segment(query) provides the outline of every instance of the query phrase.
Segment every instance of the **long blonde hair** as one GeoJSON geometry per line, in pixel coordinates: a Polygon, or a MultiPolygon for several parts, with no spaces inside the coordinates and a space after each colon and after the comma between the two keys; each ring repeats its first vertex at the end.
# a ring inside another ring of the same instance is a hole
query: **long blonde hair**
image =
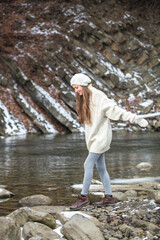
{"type": "Polygon", "coordinates": [[[76,94],[76,108],[79,119],[79,122],[82,124],[86,123],[87,124],[91,124],[91,117],[90,102],[91,96],[92,94],[88,87],[84,86],[83,87],[83,93],[82,95],[76,94]]]}

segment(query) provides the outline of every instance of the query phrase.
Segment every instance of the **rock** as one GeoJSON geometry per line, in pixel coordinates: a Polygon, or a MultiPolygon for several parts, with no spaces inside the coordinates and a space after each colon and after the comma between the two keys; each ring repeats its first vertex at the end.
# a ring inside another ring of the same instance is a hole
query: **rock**
{"type": "Polygon", "coordinates": [[[160,120],[157,120],[156,125],[155,123],[155,127],[156,129],[160,128],[160,120]]]}
{"type": "Polygon", "coordinates": [[[0,239],[5,240],[21,240],[21,232],[19,227],[16,223],[12,218],[0,217],[0,239]]]}
{"type": "Polygon", "coordinates": [[[51,205],[52,203],[52,199],[47,196],[43,195],[31,195],[33,196],[29,196],[21,199],[19,202],[21,206],[26,206],[30,207],[42,205],[51,205]]]}
{"type": "Polygon", "coordinates": [[[148,100],[146,101],[145,101],[139,104],[139,108],[142,112],[146,114],[147,113],[149,113],[152,108],[154,104],[153,100],[148,100]]]}
{"type": "Polygon", "coordinates": [[[38,113],[26,100],[24,97],[22,97],[24,96],[16,91],[14,93],[14,97],[15,99],[22,108],[25,113],[32,119],[34,124],[45,134],[51,133],[55,133],[57,132],[54,127],[54,126],[49,123],[44,117],[43,115],[38,113]]]}
{"type": "Polygon", "coordinates": [[[139,44],[138,40],[134,39],[130,40],[132,41],[129,41],[128,47],[133,51],[137,50],[139,48],[139,44]]]}
{"type": "Polygon", "coordinates": [[[119,43],[121,44],[125,42],[126,40],[126,39],[125,35],[120,32],[118,32],[115,36],[115,40],[119,43]]]}
{"type": "Polygon", "coordinates": [[[138,65],[140,65],[144,63],[148,58],[148,55],[147,51],[144,51],[141,55],[137,62],[138,65]]]}
{"type": "Polygon", "coordinates": [[[50,228],[47,226],[46,226],[43,224],[35,222],[34,223],[32,222],[27,222],[24,226],[22,234],[24,239],[26,240],[33,237],[42,237],[42,239],[47,240],[59,240],[62,238],[59,235],[50,228]]]}
{"type": "Polygon", "coordinates": [[[133,190],[129,190],[125,192],[125,195],[128,197],[133,198],[137,197],[137,192],[133,190]]]}
{"type": "Polygon", "coordinates": [[[28,82],[25,88],[26,88],[26,91],[28,91],[34,100],[39,103],[39,105],[43,108],[48,112],[63,125],[72,132],[76,131],[78,132],[80,128],[80,124],[78,123],[76,119],[77,117],[75,113],[74,112],[69,112],[69,108],[67,111],[63,106],[63,105],[58,102],[53,98],[52,98],[50,94],[41,87],[36,84],[35,83],[30,81],[31,82],[28,82]]]}
{"type": "Polygon", "coordinates": [[[7,86],[8,82],[8,81],[0,72],[0,85],[5,86],[7,86]]]}
{"type": "Polygon", "coordinates": [[[94,239],[100,240],[104,240],[104,238],[100,230],[87,218],[81,215],[74,215],[67,223],[66,222],[62,228],[62,232],[67,239],[74,239],[79,240],[83,239],[90,240],[96,240],[94,239]]]}
{"type": "Polygon", "coordinates": [[[143,162],[141,163],[137,165],[136,164],[136,168],[143,170],[149,169],[152,168],[152,164],[145,162],[143,162]]]}
{"type": "Polygon", "coordinates": [[[134,232],[134,227],[131,226],[128,226],[127,224],[123,224],[123,225],[119,226],[120,231],[122,231],[122,233],[125,233],[125,235],[126,237],[129,237],[128,235],[131,235],[134,232]],[[126,235],[127,235],[127,236],[126,235]]]}
{"type": "Polygon", "coordinates": [[[19,224],[19,226],[23,226],[26,222],[30,221],[35,222],[39,222],[44,224],[51,228],[55,228],[56,226],[56,222],[54,218],[51,214],[43,212],[37,211],[33,209],[26,207],[22,207],[24,208],[20,208],[14,211],[10,214],[8,216],[13,219],[14,219],[17,224],[19,224]]]}
{"type": "Polygon", "coordinates": [[[94,217],[89,215],[84,211],[83,212],[83,207],[81,211],[67,211],[67,210],[62,212],[57,215],[57,217],[60,221],[63,225],[64,224],[69,220],[75,215],[80,215],[84,216],[84,217],[89,219],[91,221],[97,226],[99,225],[99,221],[94,217]]]}
{"type": "Polygon", "coordinates": [[[1,56],[0,55],[0,60],[6,64],[12,73],[13,78],[14,78],[20,82],[20,84],[24,85],[29,81],[30,81],[25,74],[21,71],[20,67],[18,67],[13,61],[12,63],[8,61],[8,60],[1,56]]]}
{"type": "Polygon", "coordinates": [[[15,195],[11,192],[3,188],[0,188],[0,198],[10,198],[14,196],[15,195]]]}
{"type": "Polygon", "coordinates": [[[151,190],[153,191],[149,191],[147,192],[148,198],[156,200],[155,201],[155,202],[160,204],[160,190],[156,191],[157,190],[151,190]]]}
{"type": "Polygon", "coordinates": [[[60,96],[61,98],[66,104],[67,105],[76,112],[76,106],[75,97],[71,94],[69,93],[71,92],[68,92],[64,91],[60,93],[60,96]]]}
{"type": "Polygon", "coordinates": [[[107,60],[113,64],[118,64],[119,60],[119,58],[108,49],[105,49],[103,52],[104,57],[108,59],[107,60]]]}
{"type": "Polygon", "coordinates": [[[37,211],[42,212],[43,212],[51,214],[54,218],[57,218],[57,215],[62,212],[66,210],[67,207],[63,206],[35,206],[31,208],[37,211]]]}
{"type": "Polygon", "coordinates": [[[88,196],[89,200],[91,204],[95,202],[101,201],[104,196],[104,193],[98,192],[90,192],[88,196]]]}
{"type": "Polygon", "coordinates": [[[116,201],[126,201],[127,199],[127,195],[126,197],[125,193],[119,192],[113,192],[113,197],[114,197],[116,201]]]}
{"type": "Polygon", "coordinates": [[[7,187],[7,185],[0,185],[0,189],[3,188],[3,189],[7,187]]]}

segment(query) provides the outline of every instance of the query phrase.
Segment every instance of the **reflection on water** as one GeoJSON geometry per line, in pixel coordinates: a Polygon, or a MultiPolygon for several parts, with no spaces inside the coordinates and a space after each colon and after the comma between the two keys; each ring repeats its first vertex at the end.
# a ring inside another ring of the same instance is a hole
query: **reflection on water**
{"type": "MultiPolygon", "coordinates": [[[[67,205],[72,203],[73,199],[68,187],[72,183],[81,183],[83,179],[83,163],[87,155],[86,144],[85,146],[84,135],[80,134],[70,134],[68,135],[33,135],[10,137],[4,139],[0,139],[0,184],[7,185],[7,189],[13,192],[15,196],[7,202],[0,202],[0,215],[4,215],[8,213],[12,210],[18,208],[18,201],[23,197],[35,194],[44,194],[50,196],[54,201],[54,205],[67,205]]],[[[143,181],[160,180],[160,147],[160,133],[147,133],[143,132],[137,133],[125,133],[114,133],[111,148],[106,154],[106,160],[107,168],[111,177],[112,183],[124,183],[128,182],[137,181],[136,179],[142,178],[143,181]],[[148,172],[141,171],[135,168],[137,164],[144,161],[153,164],[153,168],[148,172]]],[[[94,173],[94,178],[100,179],[96,170],[94,173]]]]}

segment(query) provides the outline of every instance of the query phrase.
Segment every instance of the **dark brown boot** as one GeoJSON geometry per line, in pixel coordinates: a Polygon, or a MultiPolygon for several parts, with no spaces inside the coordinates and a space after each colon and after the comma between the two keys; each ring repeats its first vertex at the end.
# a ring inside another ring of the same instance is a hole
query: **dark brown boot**
{"type": "Polygon", "coordinates": [[[104,195],[106,196],[99,202],[95,202],[94,205],[96,207],[101,207],[114,204],[115,203],[115,199],[112,197],[108,195],[104,195]]]}
{"type": "Polygon", "coordinates": [[[70,208],[70,210],[76,211],[74,210],[79,210],[84,206],[90,203],[89,202],[89,201],[87,196],[84,196],[84,197],[80,195],[79,194],[77,201],[76,200],[75,204],[73,204],[70,208]]]}

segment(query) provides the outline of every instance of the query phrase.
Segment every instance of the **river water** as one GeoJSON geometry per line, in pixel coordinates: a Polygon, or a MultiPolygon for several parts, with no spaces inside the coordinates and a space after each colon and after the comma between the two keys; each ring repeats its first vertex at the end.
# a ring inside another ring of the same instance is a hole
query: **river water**
{"type": "MultiPolygon", "coordinates": [[[[33,135],[9,137],[5,139],[0,138],[0,184],[8,185],[5,187],[14,193],[14,197],[4,202],[0,202],[0,216],[3,216],[9,213],[13,210],[19,207],[18,201],[22,198],[30,195],[39,194],[43,194],[53,198],[53,205],[69,205],[74,201],[70,191],[69,186],[72,183],[82,183],[83,177],[83,163],[88,153],[87,151],[83,134],[69,134],[67,135],[33,135]]],[[[138,132],[140,133],[124,132],[119,133],[113,132],[113,139],[110,150],[106,154],[106,165],[111,178],[111,183],[127,183],[141,181],[160,181],[160,136],[159,132],[138,132]],[[135,167],[138,163],[147,162],[152,164],[153,166],[150,171],[141,171],[135,167]]],[[[94,172],[94,179],[100,179],[96,170],[94,172]]]]}

